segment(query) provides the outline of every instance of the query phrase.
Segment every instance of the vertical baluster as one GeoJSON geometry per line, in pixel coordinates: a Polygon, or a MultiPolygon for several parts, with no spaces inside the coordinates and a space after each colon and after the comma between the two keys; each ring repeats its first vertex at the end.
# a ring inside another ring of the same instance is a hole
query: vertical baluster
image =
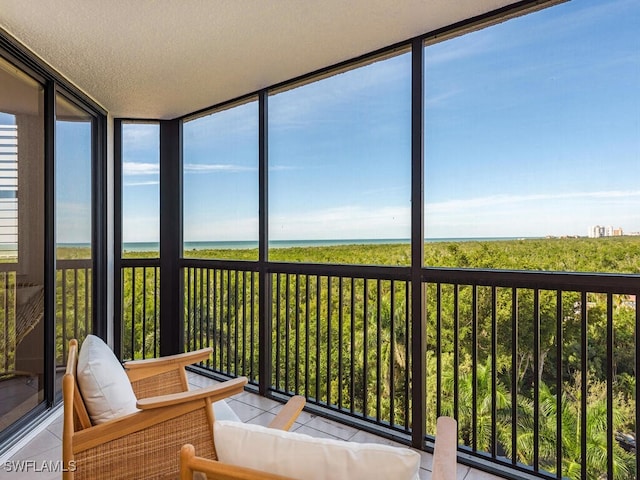
{"type": "Polygon", "coordinates": [[[73,314],[74,322],[73,324],[74,338],[78,339],[78,315],[79,311],[78,304],[78,269],[73,269],[73,291],[74,299],[73,314]]]}
{"type": "Polygon", "coordinates": [[[494,459],[497,455],[497,442],[498,444],[496,424],[498,420],[497,411],[497,335],[497,290],[494,285],[491,289],[491,352],[491,396],[492,400],[491,405],[491,454],[494,459]]]}
{"type": "Polygon", "coordinates": [[[613,389],[614,367],[613,350],[614,334],[613,297],[611,293],[607,293],[607,333],[606,337],[607,351],[607,377],[606,375],[607,404],[607,478],[613,478],[614,471],[613,456],[614,429],[613,420],[614,409],[613,398],[613,389]]]}
{"type": "Polygon", "coordinates": [[[280,318],[281,310],[281,274],[277,273],[276,276],[276,307],[274,313],[276,317],[276,343],[275,347],[276,353],[275,366],[275,385],[276,389],[280,389],[280,373],[281,367],[280,363],[281,357],[281,332],[280,328],[281,324],[280,318]]]}
{"type": "Polygon", "coordinates": [[[472,285],[472,343],[471,347],[472,377],[472,449],[477,452],[478,443],[477,439],[478,433],[477,411],[478,385],[477,371],[478,367],[478,349],[477,345],[478,341],[478,292],[477,285],[472,285]]]}
{"type": "Polygon", "coordinates": [[[540,415],[539,392],[540,387],[539,383],[540,345],[540,327],[541,329],[540,318],[539,290],[535,288],[533,302],[533,351],[534,365],[533,398],[534,405],[533,418],[533,426],[534,430],[533,435],[534,442],[533,463],[534,471],[539,471],[539,425],[540,415]]]}
{"type": "Polygon", "coordinates": [[[356,289],[355,278],[351,278],[350,315],[350,412],[354,414],[355,404],[355,345],[356,339],[355,335],[356,321],[356,309],[355,304],[356,302],[355,297],[356,289]]]}
{"type": "Polygon", "coordinates": [[[511,382],[511,428],[512,450],[512,464],[516,466],[518,449],[517,446],[517,437],[518,413],[517,409],[518,393],[518,363],[517,359],[518,353],[518,341],[519,337],[518,326],[519,317],[518,312],[518,296],[516,288],[512,288],[511,312],[512,320],[512,337],[511,341],[512,351],[511,382]]]}
{"type": "Polygon", "coordinates": [[[85,297],[84,322],[84,334],[85,336],[93,331],[92,318],[91,312],[92,310],[92,306],[91,302],[93,297],[91,294],[92,290],[92,277],[90,273],[92,269],[88,268],[84,268],[85,285],[85,289],[84,293],[85,297]]]}
{"type": "Polygon", "coordinates": [[[241,336],[242,342],[242,349],[241,374],[246,377],[247,373],[247,367],[246,363],[247,351],[247,305],[247,277],[249,272],[243,270],[242,275],[242,299],[241,303],[242,319],[242,332],[241,336]]]}
{"type": "Polygon", "coordinates": [[[331,405],[331,368],[332,358],[331,354],[332,348],[331,342],[332,332],[332,310],[331,299],[332,293],[331,280],[331,276],[327,276],[327,339],[326,370],[326,387],[327,405],[331,405]]]}
{"type": "Polygon", "coordinates": [[[389,371],[390,399],[390,415],[389,422],[391,427],[395,426],[395,394],[396,396],[395,387],[395,350],[396,346],[395,339],[395,297],[396,283],[393,279],[390,286],[390,328],[389,332],[390,340],[389,371]]]}
{"type": "Polygon", "coordinates": [[[285,332],[285,370],[284,391],[289,393],[290,363],[290,289],[291,275],[287,273],[285,277],[285,305],[284,303],[285,315],[284,320],[285,324],[284,328],[285,332]]]}
{"type": "Polygon", "coordinates": [[[441,358],[443,353],[442,348],[442,334],[441,336],[442,326],[441,283],[437,282],[436,285],[436,418],[442,416],[442,362],[441,358]]]}
{"type": "Polygon", "coordinates": [[[342,393],[343,387],[343,349],[344,347],[343,334],[343,278],[341,275],[338,279],[338,391],[337,404],[339,409],[343,410],[343,397],[342,393]]]}
{"type": "Polygon", "coordinates": [[[254,327],[255,321],[255,312],[254,308],[255,302],[255,294],[254,287],[256,279],[255,276],[255,272],[251,271],[250,274],[250,342],[250,370],[249,377],[252,381],[256,379],[256,373],[257,369],[254,364],[254,359],[257,357],[254,355],[255,351],[254,339],[255,331],[254,327]]]}
{"type": "Polygon", "coordinates": [[[588,474],[586,466],[587,450],[587,406],[588,384],[588,314],[587,291],[581,292],[581,414],[580,423],[581,433],[580,438],[581,478],[583,480],[587,480],[588,474]]]}
{"type": "Polygon", "coordinates": [[[226,301],[226,313],[225,317],[226,321],[226,371],[227,374],[231,373],[231,310],[232,306],[231,304],[232,292],[231,271],[227,269],[226,272],[226,286],[227,290],[226,301]]]}
{"type": "MultiPolygon", "coordinates": [[[[204,327],[206,323],[206,296],[205,298],[206,272],[202,266],[199,270],[200,292],[198,302],[199,300],[199,320],[198,325],[199,333],[198,331],[199,343],[198,348],[202,348],[205,346],[204,341],[204,337],[203,333],[204,327]]],[[[204,333],[206,336],[206,331],[204,333]]]]}
{"type": "Polygon", "coordinates": [[[404,426],[405,430],[409,431],[409,420],[411,416],[409,403],[410,397],[409,389],[411,365],[411,329],[410,324],[412,303],[411,305],[411,283],[405,280],[405,358],[404,401],[404,426]]]}
{"type": "Polygon", "coordinates": [[[364,292],[363,299],[364,303],[363,308],[363,351],[363,413],[365,417],[368,416],[368,296],[369,298],[368,289],[368,279],[364,277],[364,292]]]}
{"type": "Polygon", "coordinates": [[[300,334],[300,275],[296,273],[295,278],[295,348],[295,362],[296,366],[295,371],[295,380],[294,391],[297,395],[300,390],[300,341],[301,343],[300,334]]]}
{"type": "Polygon", "coordinates": [[[186,288],[186,292],[185,296],[187,305],[186,305],[185,332],[185,339],[186,345],[190,345],[190,338],[191,330],[190,326],[192,313],[191,299],[192,297],[191,293],[192,285],[191,281],[192,273],[192,267],[188,267],[184,270],[186,278],[185,282],[186,288]]]}
{"type": "MultiPolygon", "coordinates": [[[[636,376],[640,370],[640,341],[637,340],[640,339],[640,310],[639,306],[640,298],[640,290],[635,293],[635,342],[635,368],[636,376]]],[[[636,378],[635,387],[635,436],[636,442],[640,439],[640,408],[638,408],[638,403],[640,403],[640,382],[636,378]]],[[[636,443],[636,450],[635,474],[636,478],[640,475],[640,454],[638,451],[636,443]]]]}
{"type": "Polygon", "coordinates": [[[321,330],[320,326],[321,322],[321,279],[318,274],[316,277],[316,383],[315,387],[316,397],[316,401],[320,402],[321,398],[320,391],[320,344],[321,330]]]}
{"type": "MultiPolygon", "coordinates": [[[[4,347],[3,370],[10,370],[9,361],[9,351],[10,347],[9,336],[9,326],[8,303],[8,272],[3,272],[0,277],[2,278],[3,292],[3,307],[4,341],[4,347]]],[[[66,349],[65,345],[63,340],[63,349],[66,349]]],[[[64,358],[66,359],[66,355],[64,358]]]]}
{"type": "MultiPolygon", "coordinates": [[[[132,284],[131,293],[132,297],[131,306],[131,346],[130,359],[135,359],[135,327],[136,319],[135,315],[136,299],[136,267],[131,267],[131,286],[132,284]]],[[[63,304],[67,294],[63,292],[63,304]]],[[[63,279],[65,274],[63,270],[63,279]]],[[[66,312],[66,307],[64,307],[64,311],[66,312]]],[[[63,281],[63,285],[67,283],[63,281]]]]}
{"type": "Polygon", "coordinates": [[[459,284],[453,284],[454,292],[454,310],[453,314],[454,326],[454,401],[454,418],[459,420],[459,346],[459,284]]]}
{"type": "Polygon", "coordinates": [[[562,358],[563,336],[563,308],[562,291],[557,289],[556,294],[556,478],[561,480],[562,476],[563,459],[562,434],[563,427],[562,422],[562,408],[563,386],[563,365],[562,358]]]}
{"type": "Polygon", "coordinates": [[[158,294],[159,296],[158,279],[159,267],[155,266],[153,269],[154,300],[153,303],[153,319],[154,317],[153,326],[154,330],[153,341],[153,348],[154,358],[158,357],[159,334],[158,329],[158,294]]]}
{"type": "Polygon", "coordinates": [[[382,331],[381,328],[381,319],[382,283],[380,279],[378,279],[376,284],[377,288],[376,323],[376,421],[380,423],[381,401],[381,360],[382,356],[381,345],[382,341],[381,336],[382,331]]]}
{"type": "Polygon", "coordinates": [[[143,302],[142,309],[142,358],[145,359],[146,357],[146,321],[147,317],[146,312],[146,303],[147,295],[146,290],[147,268],[146,265],[143,269],[142,300],[143,302]]]}
{"type": "Polygon", "coordinates": [[[309,275],[305,275],[305,337],[306,335],[305,344],[305,397],[308,399],[310,395],[310,291],[309,293],[310,285],[309,275]]]}
{"type": "Polygon", "coordinates": [[[239,297],[239,273],[236,269],[234,272],[234,359],[233,366],[234,364],[233,374],[238,376],[239,364],[239,297]]]}
{"type": "Polygon", "coordinates": [[[218,269],[213,269],[213,313],[212,311],[213,319],[213,328],[212,332],[213,340],[213,353],[212,358],[214,370],[219,370],[222,368],[221,345],[220,347],[221,329],[219,328],[219,320],[220,316],[218,306],[220,299],[220,288],[218,280],[219,276],[218,273],[218,269]]]}
{"type": "MultiPolygon", "coordinates": [[[[207,267],[206,272],[206,330],[205,334],[206,342],[206,347],[210,347],[212,343],[211,332],[211,299],[212,295],[211,284],[211,269],[207,267]]],[[[206,361],[207,368],[212,369],[212,359],[210,356],[206,361]]]]}

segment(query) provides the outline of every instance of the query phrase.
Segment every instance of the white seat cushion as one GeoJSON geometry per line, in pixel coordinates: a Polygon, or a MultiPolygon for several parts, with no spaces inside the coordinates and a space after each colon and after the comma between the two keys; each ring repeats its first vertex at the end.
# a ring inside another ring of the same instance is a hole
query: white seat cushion
{"type": "Polygon", "coordinates": [[[98,336],[88,335],[82,344],[78,357],[77,372],[77,382],[89,415],[93,424],[99,424],[124,415],[137,411],[136,404],[137,400],[127,376],[122,366],[112,351],[98,336]]]}
{"type": "Polygon", "coordinates": [[[339,478],[354,480],[415,480],[419,479],[420,454],[407,448],[400,448],[377,444],[366,444],[316,438],[307,435],[267,428],[261,426],[225,421],[216,421],[214,425],[214,436],[217,456],[221,462],[260,470],[271,473],[308,480],[325,480],[339,478]]]}

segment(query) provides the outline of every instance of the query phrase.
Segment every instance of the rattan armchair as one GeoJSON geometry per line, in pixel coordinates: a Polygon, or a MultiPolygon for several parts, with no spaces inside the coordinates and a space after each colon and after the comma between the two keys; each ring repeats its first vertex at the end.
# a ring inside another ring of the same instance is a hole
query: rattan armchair
{"type": "MultiPolygon", "coordinates": [[[[125,369],[137,398],[138,411],[97,425],[92,425],[77,382],[78,342],[71,339],[66,370],[63,380],[63,444],[64,480],[101,479],[166,479],[179,477],[179,450],[184,443],[193,443],[201,454],[208,458],[216,458],[213,440],[214,411],[212,403],[243,391],[248,380],[242,376],[210,387],[189,391],[185,367],[210,357],[211,348],[157,359],[127,362],[125,369]]],[[[304,406],[304,399],[296,398],[282,410],[275,420],[288,429],[304,406]]]]}

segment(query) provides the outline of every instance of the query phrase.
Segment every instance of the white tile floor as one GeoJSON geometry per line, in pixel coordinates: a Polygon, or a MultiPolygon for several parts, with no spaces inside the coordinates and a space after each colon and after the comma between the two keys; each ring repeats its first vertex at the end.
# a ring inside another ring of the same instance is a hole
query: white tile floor
{"type": "MultiPolygon", "coordinates": [[[[54,465],[61,457],[61,438],[62,428],[61,409],[59,409],[56,418],[32,440],[0,466],[0,479],[15,480],[52,480],[61,478],[61,473],[44,471],[48,465],[54,465]],[[16,467],[20,460],[32,460],[39,471],[35,473],[33,468],[28,472],[8,471],[16,467]]],[[[381,443],[408,448],[389,440],[303,411],[291,430],[317,437],[331,438],[357,442],[381,443]]],[[[267,425],[281,407],[280,403],[245,391],[227,400],[229,405],[244,422],[263,425],[267,425]]],[[[496,480],[500,478],[459,464],[456,475],[459,480],[496,480]]],[[[420,473],[420,479],[430,479],[432,456],[425,452],[420,452],[422,459],[420,473]]],[[[215,382],[205,377],[190,373],[189,380],[192,388],[207,386],[215,382]]]]}

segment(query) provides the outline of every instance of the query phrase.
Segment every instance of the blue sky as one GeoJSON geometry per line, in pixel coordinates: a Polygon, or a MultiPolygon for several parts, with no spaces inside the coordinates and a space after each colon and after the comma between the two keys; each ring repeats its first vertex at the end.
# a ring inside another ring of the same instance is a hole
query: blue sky
{"type": "MultiPolygon", "coordinates": [[[[593,1],[576,0],[425,48],[425,234],[427,238],[568,235],[585,235],[590,225],[613,225],[627,232],[640,231],[640,52],[640,6],[636,0],[593,1]]],[[[403,54],[269,97],[270,239],[409,238],[410,230],[410,55],[403,54]]],[[[258,240],[257,105],[256,101],[184,123],[184,175],[185,241],[258,240]]],[[[124,131],[124,241],[158,241],[158,126],[129,124],[124,131]]]]}

